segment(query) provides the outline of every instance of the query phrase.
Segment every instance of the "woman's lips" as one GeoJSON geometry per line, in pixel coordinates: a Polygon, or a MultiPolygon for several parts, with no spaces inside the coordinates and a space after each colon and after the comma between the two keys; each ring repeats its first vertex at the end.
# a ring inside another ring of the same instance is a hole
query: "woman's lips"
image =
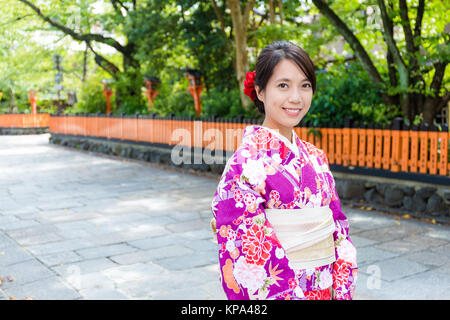
{"type": "Polygon", "coordinates": [[[282,108],[285,112],[286,114],[290,116],[294,116],[294,117],[299,115],[301,110],[303,109],[297,108],[282,108]]]}

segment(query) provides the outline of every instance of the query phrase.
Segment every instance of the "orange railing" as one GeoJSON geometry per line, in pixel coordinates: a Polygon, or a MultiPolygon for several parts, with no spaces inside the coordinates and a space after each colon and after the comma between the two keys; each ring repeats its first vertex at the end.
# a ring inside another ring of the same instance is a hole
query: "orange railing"
{"type": "Polygon", "coordinates": [[[40,113],[36,114],[0,114],[0,128],[40,128],[49,126],[50,119],[50,115],[47,113],[40,113]]]}
{"type": "MultiPolygon", "coordinates": [[[[450,176],[449,149],[450,134],[445,124],[443,131],[438,131],[434,128],[401,126],[397,121],[393,126],[388,128],[375,127],[351,127],[347,125],[343,128],[314,128],[321,134],[317,136],[309,133],[310,129],[307,125],[294,128],[301,140],[307,141],[324,150],[328,157],[330,163],[348,167],[354,166],[388,170],[394,172],[416,172],[426,174],[444,176],[450,176]]],[[[72,135],[85,136],[169,145],[184,145],[191,147],[234,152],[240,144],[242,137],[242,131],[247,125],[258,124],[257,120],[204,119],[200,120],[186,119],[174,117],[125,117],[103,116],[52,116],[50,118],[50,133],[72,135]]]]}

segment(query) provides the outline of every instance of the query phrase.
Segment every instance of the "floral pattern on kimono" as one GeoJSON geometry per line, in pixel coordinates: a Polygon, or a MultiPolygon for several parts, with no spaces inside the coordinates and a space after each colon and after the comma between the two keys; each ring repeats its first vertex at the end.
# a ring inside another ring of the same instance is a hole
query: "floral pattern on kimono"
{"type": "Polygon", "coordinates": [[[216,220],[216,225],[219,254],[220,280],[228,299],[352,299],[354,292],[357,275],[356,250],[348,235],[348,220],[342,211],[334,180],[330,170],[328,160],[324,151],[301,139],[292,130],[292,142],[275,130],[260,126],[247,126],[243,133],[242,143],[228,161],[220,180],[211,205],[212,212],[216,220]],[[327,205],[331,208],[336,228],[333,234],[335,247],[336,261],[327,265],[310,269],[293,269],[286,254],[265,214],[266,208],[285,209],[297,209],[318,207],[327,205]],[[332,289],[332,294],[326,294],[327,290],[332,289]]]}

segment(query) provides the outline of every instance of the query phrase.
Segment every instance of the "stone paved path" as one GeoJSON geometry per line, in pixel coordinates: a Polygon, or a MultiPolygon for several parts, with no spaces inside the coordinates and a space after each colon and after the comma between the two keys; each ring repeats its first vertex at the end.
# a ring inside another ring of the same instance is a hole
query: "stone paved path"
{"type": "MultiPolygon", "coordinates": [[[[219,283],[216,247],[209,229],[211,199],[218,182],[208,178],[158,169],[142,163],[123,161],[72,150],[48,144],[49,134],[29,136],[0,136],[0,279],[0,299],[137,299],[225,299],[219,283]]],[[[352,241],[357,245],[360,273],[355,299],[450,299],[450,227],[434,225],[413,220],[403,220],[384,214],[343,207],[350,221],[352,241]]]]}

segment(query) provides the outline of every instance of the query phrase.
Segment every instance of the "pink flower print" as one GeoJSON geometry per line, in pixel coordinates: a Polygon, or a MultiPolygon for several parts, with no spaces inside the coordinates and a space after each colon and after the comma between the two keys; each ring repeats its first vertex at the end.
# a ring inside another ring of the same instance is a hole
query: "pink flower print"
{"type": "Polygon", "coordinates": [[[251,136],[251,140],[258,150],[269,150],[270,148],[270,141],[272,137],[271,136],[270,132],[262,128],[260,129],[259,129],[251,136]]]}
{"type": "Polygon", "coordinates": [[[250,264],[264,265],[266,261],[271,257],[270,252],[272,248],[270,241],[267,241],[265,235],[263,227],[257,225],[253,225],[252,227],[248,229],[246,234],[242,236],[242,251],[246,256],[246,262],[250,264]]]}
{"type": "Polygon", "coordinates": [[[297,200],[299,200],[301,197],[302,192],[299,190],[295,190],[294,193],[294,198],[297,200]]]}
{"type": "Polygon", "coordinates": [[[339,288],[342,287],[348,283],[348,279],[350,271],[351,264],[348,262],[341,259],[339,259],[334,263],[333,270],[333,289],[339,288]]]}
{"type": "Polygon", "coordinates": [[[241,191],[239,190],[235,190],[234,196],[234,200],[237,202],[241,202],[243,200],[243,196],[241,191]]]}
{"type": "Polygon", "coordinates": [[[306,150],[308,154],[313,155],[315,154],[315,151],[317,147],[316,147],[312,144],[308,142],[305,142],[304,145],[306,150]]]}
{"type": "Polygon", "coordinates": [[[278,149],[280,146],[280,142],[279,144],[278,140],[274,139],[270,141],[270,148],[273,149],[278,149]]]}
{"type": "Polygon", "coordinates": [[[247,289],[252,293],[261,288],[264,284],[264,282],[267,277],[267,273],[262,265],[252,264],[247,262],[244,257],[241,256],[235,263],[233,271],[233,275],[237,282],[247,289]]]}
{"type": "Polygon", "coordinates": [[[332,287],[333,281],[332,276],[329,270],[324,270],[320,273],[319,280],[319,288],[323,290],[329,288],[331,285],[332,287]]]}
{"type": "Polygon", "coordinates": [[[282,294],[282,297],[286,300],[290,300],[291,296],[289,293],[286,292],[282,294]]]}
{"type": "Polygon", "coordinates": [[[241,224],[243,219],[241,218],[243,217],[238,217],[238,218],[233,220],[233,222],[232,220],[233,224],[237,225],[241,224]]]}
{"type": "Polygon", "coordinates": [[[280,197],[279,192],[275,190],[271,190],[270,195],[270,199],[275,201],[276,202],[278,201],[280,197]]]}
{"type": "Polygon", "coordinates": [[[334,299],[337,300],[350,300],[351,298],[350,293],[345,293],[340,290],[336,290],[335,292],[334,290],[334,299]]]}
{"type": "Polygon", "coordinates": [[[228,233],[228,237],[227,235],[228,240],[233,241],[236,239],[236,232],[233,230],[229,230],[228,233]]]}
{"type": "Polygon", "coordinates": [[[256,202],[256,198],[255,195],[251,194],[252,193],[247,193],[246,195],[245,193],[244,199],[243,197],[244,203],[248,206],[252,205],[256,202]]]}
{"type": "Polygon", "coordinates": [[[296,279],[294,278],[290,278],[288,281],[289,287],[292,291],[293,290],[297,287],[298,283],[296,279]]]}
{"type": "Polygon", "coordinates": [[[352,265],[356,265],[356,250],[354,246],[351,242],[346,239],[342,240],[337,248],[337,251],[339,258],[350,263],[352,265]]]}
{"type": "Polygon", "coordinates": [[[284,143],[281,143],[280,152],[280,157],[281,159],[285,159],[288,154],[289,154],[290,150],[284,143]]]}

